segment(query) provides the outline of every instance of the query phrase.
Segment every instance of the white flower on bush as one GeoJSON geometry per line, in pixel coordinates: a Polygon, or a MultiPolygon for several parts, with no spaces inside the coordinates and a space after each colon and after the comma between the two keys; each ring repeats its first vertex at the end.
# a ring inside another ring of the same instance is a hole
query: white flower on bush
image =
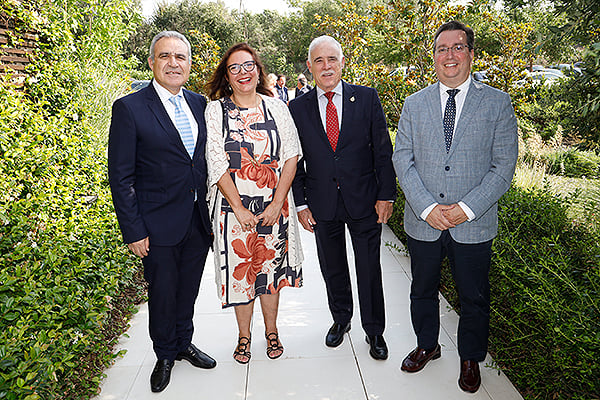
{"type": "Polygon", "coordinates": [[[84,336],[82,332],[78,330],[74,330],[74,336],[72,340],[70,341],[74,344],[77,344],[82,337],[84,336]]]}

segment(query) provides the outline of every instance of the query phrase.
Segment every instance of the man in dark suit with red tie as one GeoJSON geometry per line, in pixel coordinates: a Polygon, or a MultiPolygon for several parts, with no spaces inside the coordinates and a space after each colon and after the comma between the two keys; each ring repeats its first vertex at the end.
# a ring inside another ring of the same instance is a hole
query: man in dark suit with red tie
{"type": "Polygon", "coordinates": [[[169,382],[174,360],[185,359],[198,368],[214,368],[217,362],[191,344],[193,329],[192,317],[210,241],[210,228],[206,197],[206,169],[205,152],[206,132],[204,114],[206,102],[203,97],[182,88],[189,76],[191,65],[191,47],[186,38],[177,32],[165,31],[155,36],[150,47],[149,64],[155,78],[148,87],[117,100],[113,106],[109,137],[108,170],[114,206],[125,243],[134,254],[142,258],[145,279],[148,283],[149,330],[157,360],[151,376],[151,391],[158,392],[164,390],[169,382]]]}
{"type": "Polygon", "coordinates": [[[317,87],[290,103],[290,110],[296,124],[303,149],[304,158],[299,162],[297,173],[292,188],[300,222],[305,229],[315,234],[320,266],[327,289],[329,307],[334,321],[326,336],[326,346],[337,347],[343,342],[344,333],[349,331],[353,308],[349,269],[346,253],[345,226],[349,229],[354,251],[362,326],[373,358],[382,360],[388,358],[388,348],[383,336],[385,325],[385,313],[380,260],[381,223],[386,223],[391,215],[396,192],[395,176],[391,160],[392,148],[382,107],[376,91],[371,88],[349,84],[340,80],[345,61],[340,44],[331,36],[322,36],[313,40],[309,48],[307,65],[315,80],[317,87]]]}

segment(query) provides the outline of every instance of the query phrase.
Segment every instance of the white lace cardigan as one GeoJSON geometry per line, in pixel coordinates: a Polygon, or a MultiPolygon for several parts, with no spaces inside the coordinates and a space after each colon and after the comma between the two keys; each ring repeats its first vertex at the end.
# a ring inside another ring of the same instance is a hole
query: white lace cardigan
{"type": "MultiPolygon", "coordinates": [[[[217,216],[220,210],[216,205],[221,204],[223,196],[217,187],[217,183],[224,174],[229,172],[229,160],[224,149],[223,118],[223,109],[220,100],[210,101],[205,110],[205,116],[207,128],[206,158],[208,170],[208,196],[209,210],[211,214],[212,226],[215,237],[213,245],[213,251],[215,258],[215,271],[218,292],[221,287],[220,259],[221,245],[217,234],[220,229],[217,216]]],[[[296,128],[287,106],[281,100],[263,95],[259,95],[265,103],[267,110],[271,112],[279,133],[281,141],[281,157],[280,162],[282,166],[289,159],[295,156],[302,157],[302,152],[296,128]]],[[[289,209],[288,230],[288,258],[290,266],[300,266],[303,260],[303,256],[299,233],[299,225],[291,188],[287,196],[289,209]]]]}

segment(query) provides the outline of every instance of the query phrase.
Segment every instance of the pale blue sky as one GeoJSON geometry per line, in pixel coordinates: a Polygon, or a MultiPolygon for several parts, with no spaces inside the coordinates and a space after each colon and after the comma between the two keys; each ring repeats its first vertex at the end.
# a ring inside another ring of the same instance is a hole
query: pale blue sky
{"type": "MultiPolygon", "coordinates": [[[[259,13],[266,9],[276,10],[281,13],[284,13],[290,10],[285,0],[241,0],[241,3],[243,10],[259,13]]],[[[176,1],[177,0],[141,0],[144,17],[149,17],[156,8],[156,5],[165,1],[169,3],[176,1]]],[[[222,0],[229,9],[240,9],[240,0],[222,0]]],[[[208,0],[203,0],[201,1],[205,2],[208,0]]]]}

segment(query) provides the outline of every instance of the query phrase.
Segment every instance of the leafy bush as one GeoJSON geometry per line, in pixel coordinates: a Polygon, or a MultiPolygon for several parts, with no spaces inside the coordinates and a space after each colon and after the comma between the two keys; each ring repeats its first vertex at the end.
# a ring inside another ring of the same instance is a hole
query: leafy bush
{"type": "Polygon", "coordinates": [[[599,178],[600,170],[600,157],[594,152],[589,151],[584,152],[573,149],[569,149],[565,151],[547,154],[543,156],[548,165],[549,173],[577,178],[585,177],[590,178],[599,178]]]}
{"type": "MultiPolygon", "coordinates": [[[[490,349],[494,359],[526,398],[567,398],[584,399],[597,398],[600,391],[600,366],[598,359],[600,352],[600,271],[598,267],[600,259],[599,237],[583,226],[572,224],[567,216],[568,200],[554,196],[546,190],[524,190],[514,187],[499,202],[499,233],[494,242],[494,253],[490,275],[492,307],[490,349]]],[[[448,301],[460,312],[456,291],[449,268],[443,267],[441,290],[448,301]]],[[[392,222],[391,227],[397,233],[400,226],[392,222]]],[[[402,212],[399,206],[395,213],[402,212]]]]}
{"type": "Polygon", "coordinates": [[[88,15],[90,4],[69,0],[57,5],[50,3],[41,8],[46,15],[29,14],[15,2],[19,12],[13,14],[14,3],[2,3],[0,12],[15,16],[18,29],[40,31],[40,49],[34,56],[24,91],[14,90],[7,77],[0,78],[0,399],[61,399],[86,398],[96,393],[104,367],[114,358],[111,349],[127,322],[126,316],[132,312],[132,304],[140,299],[139,272],[122,244],[111,202],[106,175],[105,131],[111,102],[124,88],[126,80],[119,77],[114,68],[127,66],[114,56],[118,48],[117,38],[127,32],[126,14],[130,9],[128,2],[114,2],[88,15]],[[104,67],[103,61],[108,61],[113,68],[104,67]],[[119,13],[119,6],[128,11],[119,13]]]}

